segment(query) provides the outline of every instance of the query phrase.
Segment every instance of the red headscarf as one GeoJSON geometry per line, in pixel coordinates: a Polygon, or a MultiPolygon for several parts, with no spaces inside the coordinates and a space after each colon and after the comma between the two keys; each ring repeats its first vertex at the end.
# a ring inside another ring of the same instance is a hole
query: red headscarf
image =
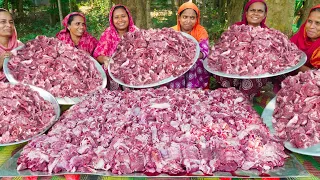
{"type": "MultiPolygon", "coordinates": [[[[306,65],[309,66],[310,66],[310,64],[315,67],[320,68],[320,38],[319,38],[315,41],[311,41],[307,36],[305,28],[307,21],[300,27],[299,31],[290,39],[290,40],[297,45],[297,47],[306,53],[308,61],[307,61],[306,65]]],[[[320,8],[320,4],[316,5],[318,6],[315,6],[310,10],[309,15],[310,16],[311,11],[317,8],[320,8]]]]}
{"type": "MultiPolygon", "coordinates": [[[[14,25],[12,31],[12,35],[9,40],[8,47],[6,47],[0,44],[0,55],[6,52],[10,52],[11,51],[15,48],[24,44],[22,43],[21,42],[17,40],[17,32],[15,27],[14,25]]],[[[4,74],[1,68],[0,71],[0,81],[5,81],[6,79],[4,74]]],[[[7,10],[6,12],[8,12],[7,10]]]]}
{"type": "Polygon", "coordinates": [[[113,23],[113,13],[115,9],[115,8],[119,7],[119,6],[124,8],[126,11],[128,15],[129,21],[128,30],[129,32],[133,32],[138,29],[134,24],[133,19],[128,9],[124,6],[119,4],[112,7],[109,14],[109,26],[102,34],[100,38],[99,42],[95,51],[94,52],[93,57],[97,58],[97,57],[101,55],[111,57],[112,55],[115,51],[119,42],[120,42],[121,38],[118,33],[116,28],[113,23]]]}
{"type": "MultiPolygon", "coordinates": [[[[66,27],[58,33],[56,35],[57,38],[62,41],[66,43],[66,44],[70,44],[71,46],[75,46],[73,41],[72,41],[70,33],[68,29],[67,30],[68,25],[68,21],[71,15],[77,15],[83,17],[85,25],[86,23],[86,19],[84,15],[78,12],[74,12],[69,14],[64,18],[63,22],[63,26],[66,27]]],[[[93,54],[93,52],[98,42],[97,39],[90,35],[85,28],[85,31],[82,36],[79,42],[78,47],[78,48],[83,50],[91,54],[93,54]]]]}
{"type": "MultiPolygon", "coordinates": [[[[242,21],[235,23],[236,25],[240,25],[244,24],[247,25],[248,23],[246,18],[246,14],[249,8],[253,3],[260,2],[264,3],[265,7],[265,12],[267,15],[267,5],[264,0],[249,0],[249,2],[247,2],[244,8],[242,16],[242,21]]],[[[260,24],[260,27],[264,28],[268,28],[265,23],[266,19],[266,17],[265,17],[260,24]]]]}
{"type": "MultiPolygon", "coordinates": [[[[180,13],[186,9],[193,9],[197,14],[197,20],[190,34],[199,42],[202,40],[204,40],[208,39],[208,34],[204,27],[199,24],[200,22],[200,11],[196,5],[194,3],[190,2],[186,2],[179,7],[178,11],[178,15],[179,17],[180,13]]],[[[177,31],[181,31],[181,27],[180,22],[178,17],[177,20],[177,25],[172,28],[177,31]]]]}

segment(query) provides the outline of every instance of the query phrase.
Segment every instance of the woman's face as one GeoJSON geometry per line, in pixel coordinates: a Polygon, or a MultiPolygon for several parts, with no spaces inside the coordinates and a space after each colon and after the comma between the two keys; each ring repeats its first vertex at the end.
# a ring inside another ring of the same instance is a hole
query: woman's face
{"type": "Polygon", "coordinates": [[[14,26],[14,22],[10,13],[8,12],[0,12],[0,37],[11,37],[13,33],[14,26]]]}
{"type": "Polygon", "coordinates": [[[246,13],[246,18],[249,26],[250,25],[256,27],[256,26],[260,26],[260,24],[262,21],[266,16],[265,7],[264,3],[260,2],[254,2],[256,3],[251,4],[246,13]]]}
{"type": "Polygon", "coordinates": [[[126,30],[126,31],[128,30],[129,22],[129,18],[127,13],[125,9],[121,8],[116,9],[113,13],[113,18],[112,16],[114,26],[115,26],[118,31],[121,30],[126,30]]]}
{"type": "Polygon", "coordinates": [[[312,11],[314,12],[311,12],[307,20],[306,25],[305,27],[307,36],[313,41],[317,40],[320,36],[320,12],[316,11],[312,11]]]}
{"type": "Polygon", "coordinates": [[[184,32],[190,32],[193,28],[196,23],[197,19],[197,15],[195,11],[192,9],[187,9],[183,11],[178,18],[179,21],[181,26],[181,31],[184,32]]]}
{"type": "Polygon", "coordinates": [[[84,19],[82,16],[74,16],[72,21],[70,25],[68,25],[68,29],[70,32],[70,34],[75,36],[80,37],[83,35],[86,30],[86,27],[84,19]]]}

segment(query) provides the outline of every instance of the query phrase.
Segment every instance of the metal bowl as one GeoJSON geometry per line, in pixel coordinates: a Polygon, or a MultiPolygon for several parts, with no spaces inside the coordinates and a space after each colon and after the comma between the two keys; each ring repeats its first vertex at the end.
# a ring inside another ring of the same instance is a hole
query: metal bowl
{"type": "Polygon", "coordinates": [[[54,109],[55,115],[55,116],[52,122],[45,128],[41,132],[34,136],[27,139],[17,141],[3,144],[0,144],[0,146],[8,146],[12,145],[19,144],[29,141],[34,138],[43,134],[59,119],[60,115],[60,107],[57,101],[54,96],[47,91],[41,88],[35,86],[24,84],[22,85],[28,86],[33,90],[38,92],[41,97],[45,100],[50,102],[54,109]]]}
{"type": "Polygon", "coordinates": [[[284,70],[273,74],[269,73],[262,74],[258,75],[246,75],[230,74],[224,73],[226,72],[216,71],[212,70],[208,65],[208,59],[205,59],[203,63],[205,69],[209,72],[215,75],[228,78],[239,79],[252,79],[265,78],[277,76],[289,73],[299,68],[305,64],[307,60],[307,57],[305,53],[302,53],[302,55],[300,58],[300,59],[299,63],[292,67],[290,67],[284,70]]]}
{"type": "MultiPolygon", "coordinates": [[[[72,105],[77,103],[81,101],[83,97],[55,97],[60,105],[72,105]]],[[[106,87],[107,83],[107,77],[105,72],[102,67],[95,59],[90,56],[88,56],[90,60],[92,60],[95,64],[96,67],[98,71],[101,75],[102,79],[102,85],[98,88],[96,89],[103,89],[106,87]]],[[[4,73],[6,77],[10,83],[15,84],[19,83],[13,76],[11,73],[9,67],[8,69],[9,58],[5,58],[3,66],[4,73]]],[[[17,51],[23,48],[24,48],[24,46],[20,46],[15,49],[12,51],[17,51]]]]}
{"type": "MultiPolygon", "coordinates": [[[[122,80],[115,78],[111,72],[110,68],[110,64],[114,62],[111,57],[111,59],[110,62],[108,66],[108,72],[111,78],[117,83],[123,86],[131,88],[147,88],[156,87],[170,82],[175,80],[176,79],[180,77],[181,76],[175,76],[177,77],[171,76],[167,78],[162,80],[155,83],[142,85],[135,85],[125,84],[122,80]]],[[[196,51],[195,56],[193,60],[193,64],[187,70],[180,75],[182,75],[189,71],[194,65],[197,61],[200,53],[200,47],[196,39],[192,36],[186,33],[182,32],[181,32],[184,36],[192,40],[196,45],[196,51]]]]}

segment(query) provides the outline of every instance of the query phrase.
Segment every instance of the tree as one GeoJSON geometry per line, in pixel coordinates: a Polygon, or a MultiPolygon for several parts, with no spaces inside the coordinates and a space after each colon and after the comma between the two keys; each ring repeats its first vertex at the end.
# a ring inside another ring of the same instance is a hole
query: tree
{"type": "Polygon", "coordinates": [[[3,8],[8,9],[6,10],[10,10],[8,8],[8,0],[4,0],[3,3],[3,8]]]}
{"type": "Polygon", "coordinates": [[[61,2],[62,1],[58,0],[58,3],[59,15],[61,27],[63,27],[62,20],[63,22],[63,17],[62,13],[61,2]]]}
{"type": "Polygon", "coordinates": [[[118,4],[122,4],[128,7],[132,16],[137,27],[146,29],[151,27],[151,23],[150,6],[151,1],[149,0],[113,0],[113,3],[118,4]]]}
{"type": "Polygon", "coordinates": [[[227,10],[226,8],[227,14],[227,24],[230,26],[236,22],[240,21],[241,19],[244,5],[246,2],[246,0],[228,0],[227,3],[227,10]]]}
{"type": "Polygon", "coordinates": [[[267,21],[267,25],[272,28],[279,30],[290,37],[292,34],[292,25],[294,17],[294,12],[295,0],[266,0],[268,7],[267,21]]]}
{"type": "Polygon", "coordinates": [[[304,3],[303,8],[301,10],[302,14],[301,12],[301,17],[299,18],[301,18],[303,23],[305,22],[308,17],[310,10],[312,7],[318,4],[320,4],[320,0],[306,0],[304,3]]]}
{"type": "Polygon", "coordinates": [[[24,15],[23,10],[23,0],[18,0],[17,4],[18,6],[17,10],[18,14],[19,17],[23,17],[23,13],[24,15]]]}

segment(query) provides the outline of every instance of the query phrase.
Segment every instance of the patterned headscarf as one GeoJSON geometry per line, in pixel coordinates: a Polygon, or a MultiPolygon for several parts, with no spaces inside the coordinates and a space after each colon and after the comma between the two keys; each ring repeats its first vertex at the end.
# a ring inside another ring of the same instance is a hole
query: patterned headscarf
{"type": "MultiPolygon", "coordinates": [[[[193,9],[197,14],[197,20],[190,34],[199,42],[202,40],[204,40],[208,39],[208,34],[204,27],[200,25],[200,11],[196,5],[194,3],[190,2],[186,2],[179,7],[178,12],[178,17],[179,17],[180,13],[185,10],[188,9],[193,9]]],[[[177,18],[177,25],[172,28],[176,30],[177,31],[181,31],[181,25],[179,19],[179,18],[177,18]]]]}
{"type": "MultiPolygon", "coordinates": [[[[57,33],[56,36],[58,39],[66,43],[66,44],[70,44],[71,46],[75,46],[74,42],[72,40],[69,30],[67,29],[68,27],[68,21],[70,17],[70,16],[74,15],[81,16],[84,20],[85,25],[86,23],[86,19],[84,15],[78,12],[74,12],[69,14],[64,18],[63,23],[64,29],[57,33]]],[[[81,38],[77,47],[78,48],[83,50],[91,54],[92,54],[98,42],[97,39],[90,35],[85,28],[85,31],[81,37],[81,38]]]]}
{"type": "MultiPolygon", "coordinates": [[[[297,45],[297,47],[306,53],[308,61],[307,61],[306,65],[309,66],[310,66],[310,64],[315,67],[320,68],[320,38],[319,38],[315,41],[311,41],[307,36],[305,27],[307,22],[307,20],[300,28],[299,30],[290,40],[297,45]]],[[[317,8],[320,8],[320,4],[319,4],[315,6],[310,10],[309,15],[310,16],[311,11],[317,8]]]]}
{"type": "Polygon", "coordinates": [[[121,7],[123,7],[126,11],[128,15],[129,20],[128,31],[130,32],[134,32],[137,28],[134,24],[133,19],[128,9],[124,6],[119,4],[112,7],[109,14],[109,26],[102,34],[97,47],[95,51],[94,52],[93,56],[96,58],[101,55],[111,57],[112,55],[115,51],[117,46],[121,39],[118,33],[116,28],[113,23],[113,13],[115,9],[116,8],[120,6],[121,7]]]}
{"type": "MultiPolygon", "coordinates": [[[[265,6],[265,12],[267,15],[268,10],[266,2],[263,0],[249,0],[249,2],[247,2],[244,8],[242,16],[242,21],[241,21],[234,24],[240,25],[244,24],[247,25],[248,23],[246,16],[246,14],[249,8],[253,3],[260,2],[264,4],[265,6]]],[[[267,16],[262,20],[261,24],[260,22],[260,27],[264,28],[268,28],[265,23],[267,16]]]]}

